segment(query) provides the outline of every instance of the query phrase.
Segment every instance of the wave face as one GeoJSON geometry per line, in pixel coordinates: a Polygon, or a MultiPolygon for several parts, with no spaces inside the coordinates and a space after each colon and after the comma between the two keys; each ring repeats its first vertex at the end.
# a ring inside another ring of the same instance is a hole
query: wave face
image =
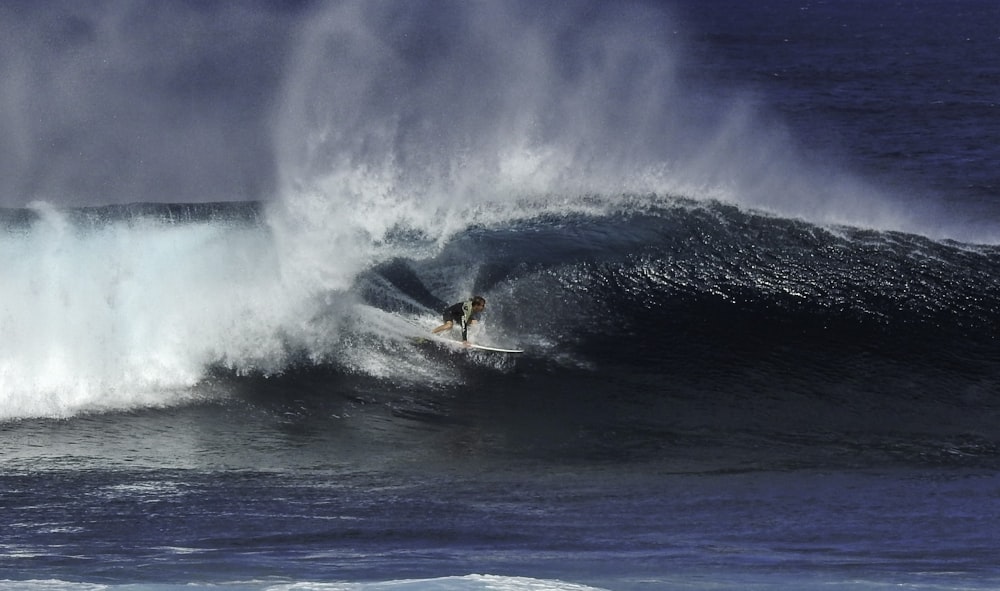
{"type": "MultiPolygon", "coordinates": [[[[375,272],[392,285],[386,291],[401,301],[416,301],[434,286],[433,279],[469,260],[476,261],[472,291],[482,292],[494,303],[488,328],[504,339],[515,338],[529,350],[528,371],[550,375],[496,387],[528,387],[534,395],[546,396],[568,423],[590,425],[593,437],[581,436],[575,454],[661,454],[667,449],[723,446],[740,455],[761,447],[811,448],[912,461],[989,460],[997,458],[995,385],[1000,367],[994,361],[999,290],[997,249],[933,241],[916,235],[841,228],[823,228],[803,222],[744,212],[731,206],[678,200],[669,205],[593,216],[553,216],[462,234],[433,262],[398,261],[375,272]]],[[[474,374],[475,383],[490,390],[493,376],[474,374]]]]}

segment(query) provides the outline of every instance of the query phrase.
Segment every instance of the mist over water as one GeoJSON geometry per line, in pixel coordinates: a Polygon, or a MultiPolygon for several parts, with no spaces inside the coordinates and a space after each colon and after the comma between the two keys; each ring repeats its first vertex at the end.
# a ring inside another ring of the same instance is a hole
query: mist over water
{"type": "Polygon", "coordinates": [[[266,136],[274,90],[280,83],[283,60],[297,14],[297,3],[254,1],[237,3],[79,2],[57,0],[41,3],[11,2],[0,5],[0,75],[4,80],[0,96],[0,205],[22,206],[38,199],[68,206],[139,202],[197,202],[267,198],[273,191],[274,161],[266,136]]]}
{"type": "Polygon", "coordinates": [[[305,23],[286,75],[275,131],[280,197],[290,210],[301,209],[311,220],[341,218],[345,208],[362,218],[343,226],[376,238],[398,225],[415,228],[437,241],[468,225],[566,207],[584,195],[613,207],[621,195],[655,195],[652,202],[677,197],[713,199],[819,223],[902,230],[962,240],[993,241],[994,229],[963,227],[944,207],[899,185],[867,180],[828,152],[812,151],[756,96],[691,73],[691,28],[663,7],[646,4],[557,3],[349,2],[321,6],[305,23]]]}
{"type": "Polygon", "coordinates": [[[328,287],[345,288],[359,269],[395,254],[389,233],[416,232],[434,245],[471,225],[535,215],[542,209],[557,209],[583,195],[611,195],[652,190],[648,178],[665,165],[660,148],[668,147],[662,129],[626,138],[618,130],[638,131],[649,117],[668,123],[677,119],[665,114],[675,90],[669,87],[672,61],[659,32],[642,25],[637,43],[624,41],[630,27],[641,23],[631,9],[532,4],[394,3],[345,2],[321,8],[305,27],[299,49],[292,57],[275,132],[280,174],[280,199],[274,215],[278,230],[288,224],[297,257],[337,258],[339,269],[323,269],[328,287]]]}

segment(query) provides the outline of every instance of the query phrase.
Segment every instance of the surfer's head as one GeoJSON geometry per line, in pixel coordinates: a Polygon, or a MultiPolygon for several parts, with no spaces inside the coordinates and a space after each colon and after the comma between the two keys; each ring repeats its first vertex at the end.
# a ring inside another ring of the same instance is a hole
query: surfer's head
{"type": "Polygon", "coordinates": [[[481,296],[476,296],[472,298],[472,305],[473,309],[477,310],[481,310],[485,308],[486,302],[485,298],[481,296]]]}

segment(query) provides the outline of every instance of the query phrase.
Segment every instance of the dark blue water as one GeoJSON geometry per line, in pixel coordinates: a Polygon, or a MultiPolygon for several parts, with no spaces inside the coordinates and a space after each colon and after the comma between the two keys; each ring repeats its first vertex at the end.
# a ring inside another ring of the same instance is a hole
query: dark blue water
{"type": "Polygon", "coordinates": [[[194,203],[72,206],[42,203],[0,211],[0,248],[7,258],[0,289],[0,589],[611,589],[987,589],[999,586],[1000,476],[998,174],[1000,10],[991,2],[742,2],[715,0],[638,6],[566,5],[349,4],[291,9],[283,85],[273,91],[278,188],[267,200],[194,203]],[[468,351],[422,341],[444,307],[474,293],[489,300],[477,341],[525,349],[517,357],[468,351]]]}

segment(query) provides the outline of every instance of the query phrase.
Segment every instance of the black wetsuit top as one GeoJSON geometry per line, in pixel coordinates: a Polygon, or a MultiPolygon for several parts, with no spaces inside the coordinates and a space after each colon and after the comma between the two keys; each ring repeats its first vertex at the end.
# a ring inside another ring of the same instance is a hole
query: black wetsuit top
{"type": "Polygon", "coordinates": [[[444,322],[459,322],[462,329],[462,335],[463,341],[468,341],[467,335],[469,324],[474,320],[478,321],[481,313],[472,311],[472,300],[466,301],[457,303],[449,307],[444,311],[443,316],[444,322]]]}

